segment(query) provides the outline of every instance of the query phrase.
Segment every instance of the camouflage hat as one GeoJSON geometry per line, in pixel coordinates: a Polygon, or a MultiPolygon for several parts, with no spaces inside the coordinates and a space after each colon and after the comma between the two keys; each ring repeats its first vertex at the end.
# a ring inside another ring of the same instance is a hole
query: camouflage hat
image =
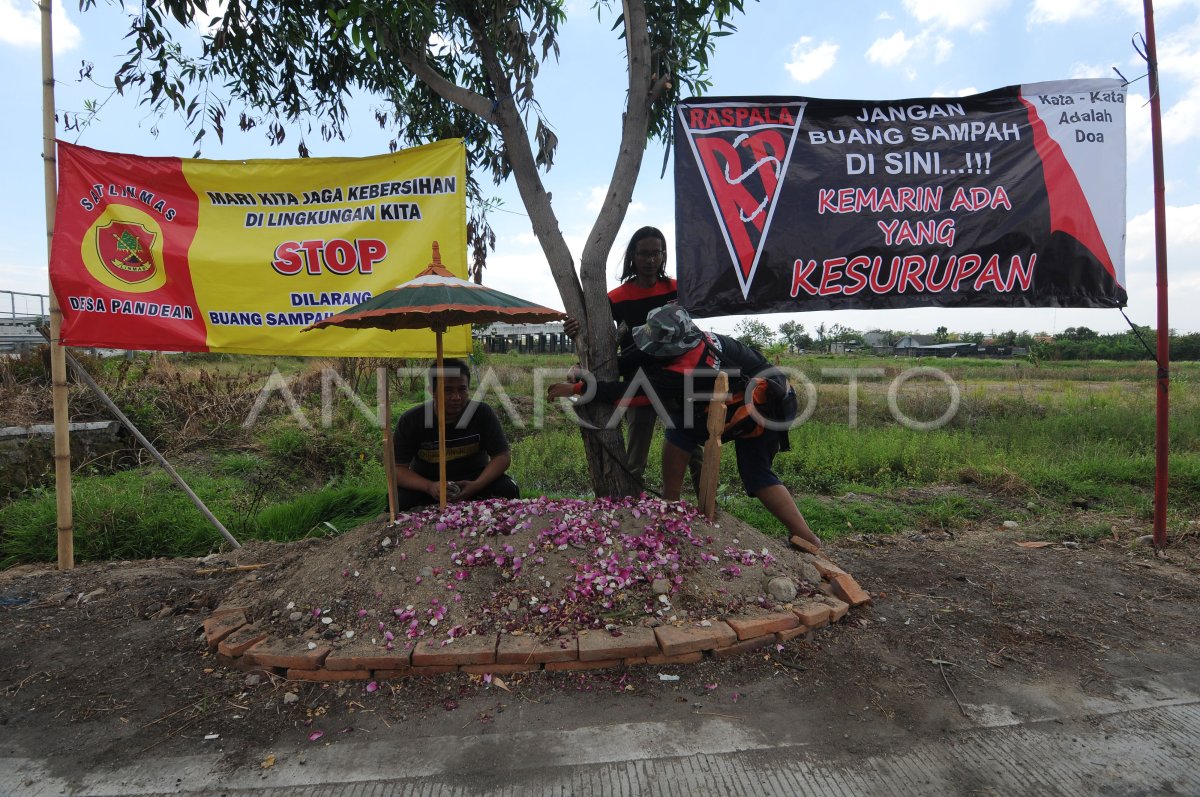
{"type": "Polygon", "coordinates": [[[694,323],[685,309],[679,305],[673,303],[656,308],[649,313],[645,324],[634,328],[632,335],[636,346],[645,353],[658,358],[677,357],[691,350],[701,342],[703,334],[694,323]]]}

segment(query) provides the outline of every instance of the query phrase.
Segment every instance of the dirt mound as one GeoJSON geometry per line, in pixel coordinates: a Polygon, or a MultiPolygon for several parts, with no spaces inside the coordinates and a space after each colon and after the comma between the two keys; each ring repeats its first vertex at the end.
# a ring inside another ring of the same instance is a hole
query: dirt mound
{"type": "Polygon", "coordinates": [[[775,611],[816,592],[821,577],[804,554],[727,515],[712,525],[690,505],[644,497],[587,501],[564,499],[498,500],[452,504],[444,513],[435,508],[400,516],[395,525],[381,519],[332,538],[287,545],[254,544],[214,566],[261,562],[270,565],[249,573],[229,590],[224,603],[248,606],[256,626],[277,638],[303,638],[335,646],[373,644],[384,650],[406,650],[422,639],[449,639],[473,634],[516,633],[543,637],[568,636],[584,629],[658,625],[775,611]]]}

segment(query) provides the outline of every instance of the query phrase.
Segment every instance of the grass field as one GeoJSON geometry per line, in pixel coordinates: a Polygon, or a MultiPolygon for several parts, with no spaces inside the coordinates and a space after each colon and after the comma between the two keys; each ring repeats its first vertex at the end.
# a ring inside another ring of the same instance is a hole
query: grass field
{"type": "MultiPolygon", "coordinates": [[[[781,363],[799,388],[802,421],[790,432],[791,450],[776,457],[775,470],[792,491],[811,525],[823,536],[951,531],[968,523],[1017,521],[1043,535],[1084,537],[1113,533],[1146,533],[1153,513],[1155,376],[1153,363],[947,359],[910,360],[867,357],[785,357],[781,363]]],[[[191,485],[237,538],[289,539],[344,530],[385,509],[377,410],[376,366],[423,366],[402,361],[337,361],[210,355],[154,356],[89,364],[120,405],[182,468],[191,485]],[[263,390],[272,371],[286,378],[287,390],[263,390]]],[[[221,538],[156,467],[149,466],[115,474],[84,467],[74,477],[76,551],[80,559],[203,554],[220,546],[221,538]]],[[[573,358],[491,355],[482,362],[475,382],[484,386],[511,439],[514,475],[525,495],[589,495],[590,488],[581,437],[564,409],[539,397],[573,358]]],[[[1172,365],[1169,532],[1194,534],[1200,502],[1200,363],[1172,365]]],[[[54,490],[47,484],[10,496],[0,508],[0,565],[55,557],[54,490]]],[[[777,522],[741,490],[731,447],[722,459],[719,499],[725,509],[767,531],[782,532],[777,522]]],[[[50,392],[37,378],[3,379],[0,400],[10,415],[20,408],[46,423],[50,392]]],[[[392,375],[393,417],[424,398],[419,377],[392,375]]],[[[71,398],[74,421],[105,417],[93,398],[75,388],[71,398]]],[[[659,488],[660,435],[651,454],[647,489],[659,488]]]]}

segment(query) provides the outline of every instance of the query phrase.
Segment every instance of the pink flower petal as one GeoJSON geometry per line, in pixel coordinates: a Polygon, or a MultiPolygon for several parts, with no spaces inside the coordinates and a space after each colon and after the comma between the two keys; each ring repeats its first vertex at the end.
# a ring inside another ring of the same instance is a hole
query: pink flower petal
{"type": "Polygon", "coordinates": [[[308,737],[309,741],[313,742],[318,740],[324,736],[324,732],[319,730],[311,733],[308,737]]]}

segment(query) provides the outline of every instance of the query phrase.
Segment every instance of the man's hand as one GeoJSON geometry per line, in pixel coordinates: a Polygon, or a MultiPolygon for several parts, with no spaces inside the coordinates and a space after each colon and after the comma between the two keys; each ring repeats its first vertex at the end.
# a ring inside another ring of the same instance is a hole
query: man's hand
{"type": "Polygon", "coordinates": [[[475,481],[459,480],[448,483],[448,501],[461,501],[468,500],[474,496],[479,490],[479,486],[475,481]]]}
{"type": "Polygon", "coordinates": [[[564,332],[572,338],[577,337],[582,325],[579,320],[569,316],[563,320],[564,332]]]}
{"type": "Polygon", "coordinates": [[[548,389],[548,398],[553,399],[566,398],[575,395],[575,387],[572,383],[564,382],[550,385],[548,389]]]}

